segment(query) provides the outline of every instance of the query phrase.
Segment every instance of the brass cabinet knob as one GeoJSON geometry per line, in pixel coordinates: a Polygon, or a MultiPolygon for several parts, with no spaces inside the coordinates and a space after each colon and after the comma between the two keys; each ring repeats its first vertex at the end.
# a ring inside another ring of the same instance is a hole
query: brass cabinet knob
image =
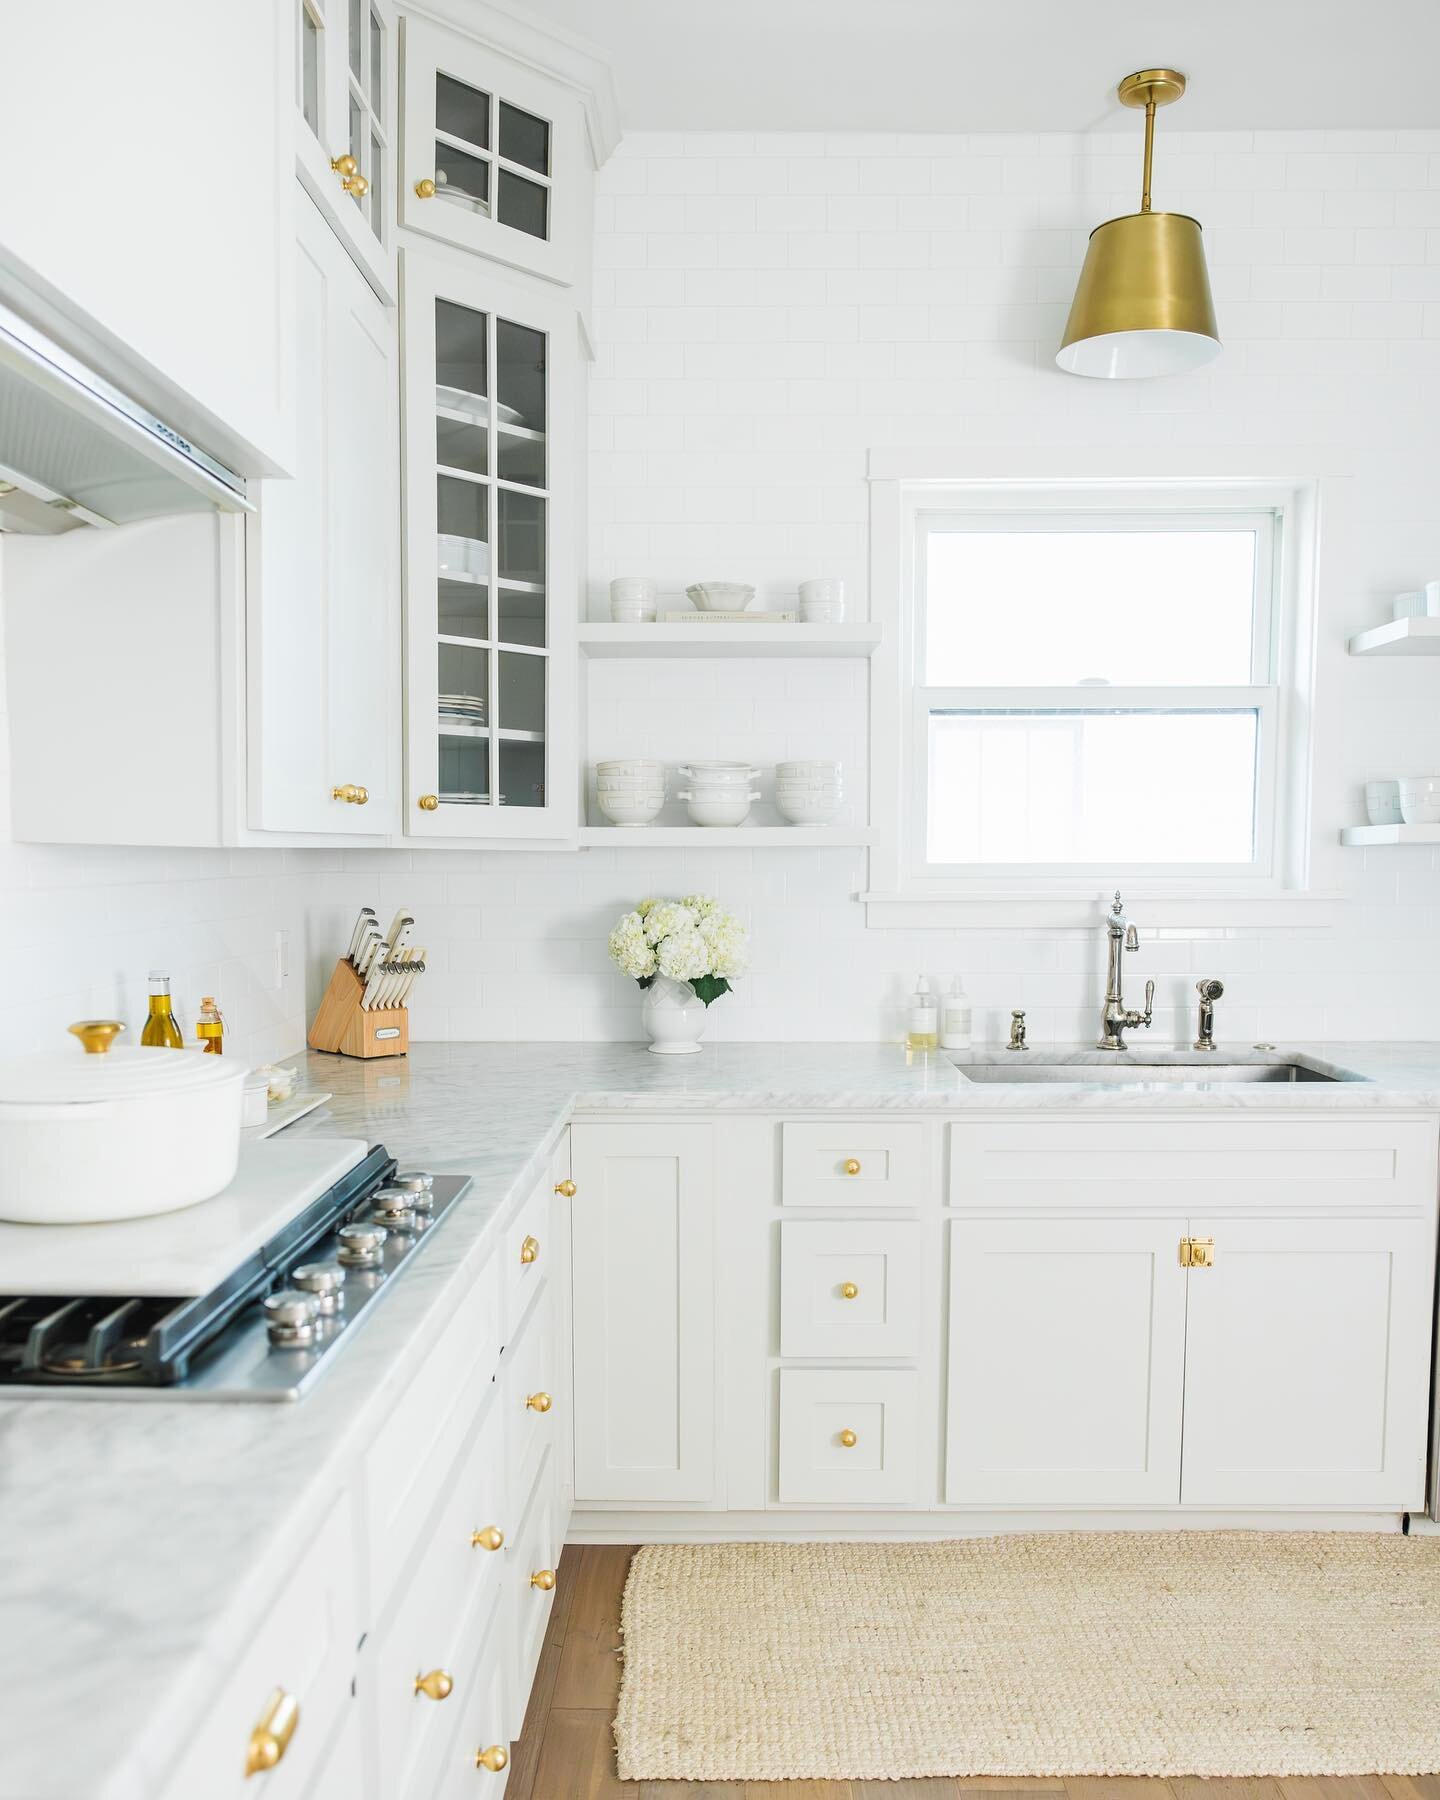
{"type": "Polygon", "coordinates": [[[539,1240],[532,1236],[527,1236],[523,1241],[520,1252],[520,1261],[524,1264],[532,1264],[538,1260],[540,1249],[539,1240]]]}
{"type": "Polygon", "coordinates": [[[532,1587],[547,1592],[553,1590],[556,1584],[556,1571],[546,1568],[532,1573],[530,1580],[532,1587]]]}
{"type": "Polygon", "coordinates": [[[331,160],[331,169],[341,176],[341,187],[358,199],[364,197],[369,190],[369,182],[360,174],[358,161],[353,154],[347,153],[331,160]]]}
{"type": "Polygon", "coordinates": [[[368,790],[363,786],[347,783],[332,788],[332,798],[345,803],[361,805],[367,804],[369,799],[368,790]]]}
{"type": "Polygon", "coordinates": [[[472,1548],[477,1547],[493,1552],[502,1548],[505,1541],[504,1533],[496,1526],[490,1525],[472,1533],[471,1542],[472,1548]]]}
{"type": "Polygon", "coordinates": [[[548,1413],[553,1404],[552,1395],[542,1390],[527,1396],[526,1405],[530,1410],[540,1414],[548,1413]]]}
{"type": "Polygon", "coordinates": [[[846,1300],[852,1300],[858,1297],[859,1289],[856,1283],[847,1281],[840,1286],[840,1296],[846,1300]]]}
{"type": "Polygon", "coordinates": [[[453,1679],[449,1673],[441,1669],[435,1669],[415,1678],[414,1691],[417,1695],[424,1694],[433,1701],[443,1701],[453,1692],[453,1679]]]}
{"type": "Polygon", "coordinates": [[[491,1772],[503,1772],[509,1764],[508,1752],[501,1746],[497,1744],[478,1750],[475,1756],[476,1767],[485,1769],[491,1772]]]}
{"type": "Polygon", "coordinates": [[[839,1441],[842,1446],[848,1448],[854,1447],[858,1443],[857,1434],[851,1429],[847,1428],[841,1430],[839,1434],[839,1441]]]}
{"type": "Polygon", "coordinates": [[[434,197],[437,190],[436,181],[429,176],[421,179],[414,184],[414,192],[419,199],[428,199],[434,197]]]}
{"type": "Polygon", "coordinates": [[[438,809],[440,803],[438,795],[432,794],[420,795],[417,804],[421,810],[434,811],[438,809]]]}
{"type": "Polygon", "coordinates": [[[573,1180],[566,1179],[556,1184],[553,1190],[555,1194],[568,1198],[574,1197],[577,1192],[577,1187],[573,1180]]]}
{"type": "Polygon", "coordinates": [[[271,1770],[282,1760],[298,1724],[299,1704],[295,1696],[278,1687],[272,1692],[260,1717],[250,1735],[244,1769],[245,1778],[271,1770]]]}
{"type": "Polygon", "coordinates": [[[861,1164],[857,1159],[852,1158],[845,1160],[844,1167],[844,1173],[848,1176],[858,1176],[861,1172],[861,1164]]]}

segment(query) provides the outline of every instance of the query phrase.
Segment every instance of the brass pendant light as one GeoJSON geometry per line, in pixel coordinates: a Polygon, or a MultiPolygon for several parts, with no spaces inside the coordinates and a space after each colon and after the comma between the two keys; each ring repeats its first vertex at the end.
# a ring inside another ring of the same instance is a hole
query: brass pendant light
{"type": "Polygon", "coordinates": [[[1145,109],[1144,169],[1141,211],[1104,222],[1092,233],[1056,364],[1065,372],[1101,378],[1133,378],[1179,374],[1200,367],[1218,354],[1220,347],[1198,221],[1184,214],[1151,211],[1151,181],[1156,110],[1183,97],[1186,77],[1170,69],[1149,69],[1127,76],[1116,91],[1123,105],[1145,109]]]}

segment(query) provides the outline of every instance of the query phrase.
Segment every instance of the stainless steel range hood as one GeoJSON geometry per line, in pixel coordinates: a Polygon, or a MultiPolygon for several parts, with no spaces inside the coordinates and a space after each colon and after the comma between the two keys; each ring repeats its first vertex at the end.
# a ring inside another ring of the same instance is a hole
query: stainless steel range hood
{"type": "Polygon", "coordinates": [[[0,305],[0,530],[40,535],[86,525],[121,525],[157,516],[200,511],[252,511],[244,479],[203,452],[159,418],[113,386],[20,315],[0,305]]]}

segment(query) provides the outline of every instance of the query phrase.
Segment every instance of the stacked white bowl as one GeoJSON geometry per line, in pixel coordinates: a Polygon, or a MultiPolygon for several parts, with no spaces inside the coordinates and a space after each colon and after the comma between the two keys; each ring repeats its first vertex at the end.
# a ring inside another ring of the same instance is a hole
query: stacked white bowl
{"type": "Polygon", "coordinates": [[[689,777],[689,787],[678,796],[685,801],[691,822],[700,826],[731,827],[741,825],[748,815],[751,803],[760,797],[758,791],[751,791],[751,781],[760,774],[758,769],[746,763],[730,761],[693,762],[680,768],[681,775],[689,777]]]}
{"type": "Polygon", "coordinates": [[[624,623],[647,623],[656,621],[658,606],[658,585],[653,579],[640,577],[625,577],[612,580],[609,588],[612,621],[624,623]]]}
{"type": "Polygon", "coordinates": [[[650,825],[663,808],[666,796],[664,764],[660,761],[634,758],[604,760],[596,763],[597,800],[600,810],[613,825],[624,827],[640,827],[650,825]]]}
{"type": "Polygon", "coordinates": [[[816,578],[800,582],[799,587],[800,615],[803,623],[838,623],[843,621],[845,608],[843,580],[838,578],[816,578]]]}
{"type": "Polygon", "coordinates": [[[779,812],[792,824],[828,824],[834,819],[842,796],[842,766],[836,761],[811,760],[782,762],[776,765],[775,801],[779,812]]]}

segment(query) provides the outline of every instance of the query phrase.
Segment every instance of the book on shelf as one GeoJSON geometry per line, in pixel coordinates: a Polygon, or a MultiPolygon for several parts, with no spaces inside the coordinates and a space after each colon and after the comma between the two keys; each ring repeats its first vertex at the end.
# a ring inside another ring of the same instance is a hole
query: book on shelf
{"type": "Polygon", "coordinates": [[[800,622],[798,612],[793,610],[752,612],[748,611],[723,611],[677,610],[664,613],[661,621],[665,623],[713,624],[792,624],[800,622]]]}

